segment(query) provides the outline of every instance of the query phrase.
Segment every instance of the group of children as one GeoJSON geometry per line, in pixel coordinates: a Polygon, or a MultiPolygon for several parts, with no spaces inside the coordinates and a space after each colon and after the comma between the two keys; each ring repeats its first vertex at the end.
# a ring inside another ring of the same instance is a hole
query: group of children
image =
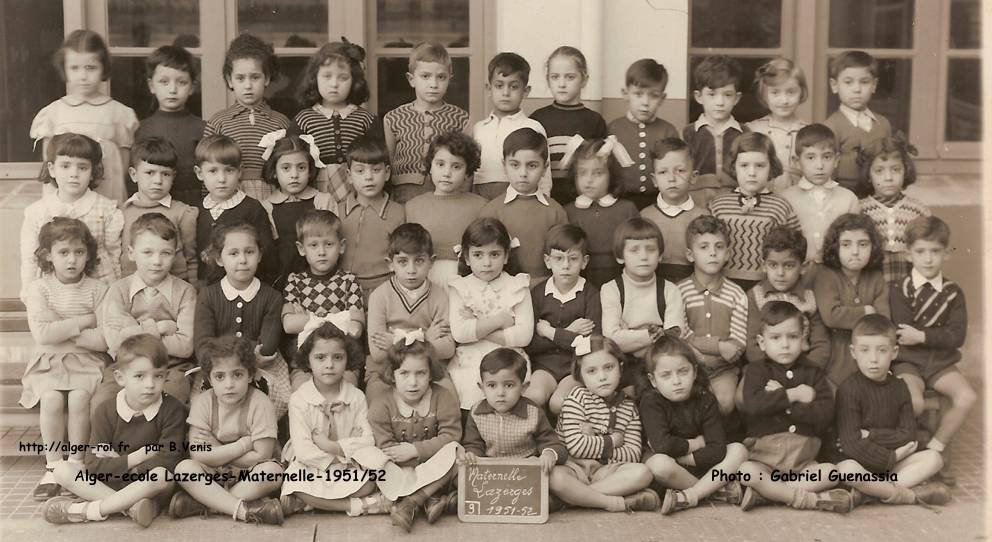
{"type": "Polygon", "coordinates": [[[184,109],[196,75],[189,52],[167,45],[148,58],[149,86],[160,108],[137,128],[133,112],[99,92],[109,73],[109,53],[98,34],[72,32],[55,58],[71,93],[40,112],[31,135],[45,139],[44,197],[27,208],[21,236],[23,295],[38,350],[25,372],[22,406],[39,406],[43,441],[71,443],[70,454],[49,446],[46,472],[35,491],[52,523],[97,521],[122,511],[144,527],[164,508],[175,518],[220,512],[238,520],[280,524],[286,516],[310,510],[387,514],[408,532],[420,513],[431,523],[458,508],[453,483],[458,466],[485,457],[538,457],[549,475],[554,507],[680,511],[707,499],[751,508],[767,501],[844,513],[870,497],[886,503],[946,503],[950,490],[931,479],[942,467],[945,448],[975,402],[975,393],[957,368],[967,323],[963,291],[941,273],[951,248],[949,227],[903,190],[915,180],[911,147],[866,107],[877,82],[875,60],[861,51],[844,52],[831,62],[831,86],[842,106],[825,124],[805,124],[795,112],[808,93],[803,71],[786,58],[775,59],[758,69],[756,91],[771,113],[742,127],[731,113],[741,94],[741,68],[729,57],[707,57],[694,69],[693,86],[704,113],[681,133],[656,115],[667,85],[666,68],[647,58],[628,68],[624,93],[630,110],[608,125],[579,100],[589,74],[581,51],[565,46],[552,52],[545,69],[555,102],[528,117],[520,107],[529,90],[529,64],[515,53],[499,53],[489,64],[487,87],[494,111],[469,131],[468,113],[444,101],[452,64],[443,46],[422,43],[413,49],[407,76],[417,98],[378,119],[360,105],[369,98],[361,47],[347,43],[325,44],[309,62],[300,85],[301,111],[292,122],[266,105],[263,95],[274,68],[272,47],[245,33],[231,43],[222,73],[237,102],[204,123],[184,109]],[[951,399],[934,434],[918,441],[916,421],[927,387],[951,399]]]}

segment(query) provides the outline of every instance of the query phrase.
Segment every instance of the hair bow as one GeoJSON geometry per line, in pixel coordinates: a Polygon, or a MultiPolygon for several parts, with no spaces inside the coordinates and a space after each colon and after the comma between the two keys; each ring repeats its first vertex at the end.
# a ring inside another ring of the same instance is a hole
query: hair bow
{"type": "Polygon", "coordinates": [[[344,50],[348,56],[361,63],[365,61],[366,57],[366,52],[364,48],[357,44],[350,42],[346,37],[342,36],[341,41],[344,46],[344,50]]]}
{"type": "Polygon", "coordinates": [[[913,145],[909,141],[905,133],[901,131],[897,131],[893,136],[894,141],[903,145],[906,151],[910,156],[914,157],[918,156],[918,149],[913,145]]]}
{"type": "Polygon", "coordinates": [[[583,356],[591,353],[591,337],[589,336],[577,335],[570,345],[574,348],[576,356],[583,356]]]}
{"type": "MultiPolygon", "coordinates": [[[[603,140],[604,142],[600,149],[596,151],[596,156],[604,158],[612,155],[622,167],[628,167],[634,164],[634,162],[624,147],[617,139],[615,135],[611,135],[603,140]]],[[[579,146],[585,141],[580,134],[576,134],[571,137],[566,144],[565,151],[560,163],[561,167],[565,168],[569,167],[579,146]]]]}
{"type": "Polygon", "coordinates": [[[313,136],[309,134],[298,135],[299,139],[307,143],[309,147],[309,152],[314,162],[315,167],[320,168],[325,168],[328,166],[320,160],[320,151],[313,136]]]}
{"type": "Polygon", "coordinates": [[[393,343],[395,344],[403,342],[405,346],[409,346],[416,342],[426,342],[424,332],[422,328],[418,328],[412,331],[392,330],[393,338],[393,343]]]}
{"type": "Polygon", "coordinates": [[[326,322],[332,324],[347,335],[347,329],[351,320],[349,312],[343,311],[330,314],[324,317],[318,317],[311,313],[309,319],[305,325],[303,330],[299,333],[297,340],[297,347],[300,348],[309,336],[317,329],[326,322]]]}
{"type": "Polygon", "coordinates": [[[457,244],[452,247],[452,249],[456,256],[460,258],[462,251],[462,246],[461,244],[457,244]]]}
{"type": "Polygon", "coordinates": [[[517,237],[513,237],[510,241],[510,245],[509,245],[511,249],[515,248],[519,248],[521,246],[521,242],[520,241],[517,237]]]}
{"type": "Polygon", "coordinates": [[[257,146],[265,149],[262,155],[262,159],[266,160],[270,157],[276,143],[287,136],[287,129],[280,129],[270,132],[269,132],[262,136],[257,146]]]}

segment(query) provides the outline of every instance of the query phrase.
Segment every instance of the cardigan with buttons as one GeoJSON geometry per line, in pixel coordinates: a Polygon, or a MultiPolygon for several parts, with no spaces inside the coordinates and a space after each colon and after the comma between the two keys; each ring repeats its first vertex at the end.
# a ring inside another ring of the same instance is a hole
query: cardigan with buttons
{"type": "Polygon", "coordinates": [[[657,117],[649,123],[643,123],[632,119],[629,113],[610,122],[607,128],[609,133],[616,136],[618,141],[624,146],[634,163],[633,165],[622,169],[622,180],[624,193],[642,209],[651,203],[659,194],[653,179],[654,166],[650,154],[651,149],[656,141],[667,138],[680,138],[678,131],[671,123],[657,117]]]}
{"type": "Polygon", "coordinates": [[[233,335],[246,338],[262,345],[261,354],[267,356],[275,353],[282,335],[282,326],[281,315],[283,299],[279,293],[265,283],[261,283],[259,291],[251,301],[246,301],[239,296],[230,302],[225,296],[220,281],[202,289],[198,296],[194,324],[194,350],[198,358],[205,339],[227,335],[233,335]]]}
{"type": "Polygon", "coordinates": [[[834,399],[824,371],[814,366],[801,356],[790,365],[783,365],[767,359],[749,364],[745,368],[743,380],[743,398],[741,409],[744,414],[749,437],[760,437],[777,433],[789,432],[817,438],[832,425],[834,416],[834,399]],[[811,403],[790,402],[785,391],[804,384],[814,387],[815,397],[811,403]],[[772,391],[765,390],[767,383],[772,380],[778,381],[781,387],[772,391]]]}

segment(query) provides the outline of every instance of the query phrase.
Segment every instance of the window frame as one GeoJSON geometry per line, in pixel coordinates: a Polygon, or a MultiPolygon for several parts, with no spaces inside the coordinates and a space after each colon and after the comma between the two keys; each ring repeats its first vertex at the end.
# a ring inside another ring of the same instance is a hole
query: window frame
{"type": "MultiPolygon", "coordinates": [[[[950,44],[951,22],[950,12],[952,1],[948,0],[941,1],[940,24],[936,25],[940,30],[939,40],[940,48],[937,57],[940,61],[939,72],[937,83],[938,87],[936,105],[936,139],[937,153],[941,158],[954,159],[981,159],[982,141],[951,141],[946,139],[947,119],[947,100],[949,93],[948,80],[950,61],[954,59],[978,59],[981,66],[982,48],[972,49],[951,49],[950,44]]],[[[983,10],[979,9],[980,18],[983,10]]],[[[980,21],[980,26],[985,21],[980,21]]]]}

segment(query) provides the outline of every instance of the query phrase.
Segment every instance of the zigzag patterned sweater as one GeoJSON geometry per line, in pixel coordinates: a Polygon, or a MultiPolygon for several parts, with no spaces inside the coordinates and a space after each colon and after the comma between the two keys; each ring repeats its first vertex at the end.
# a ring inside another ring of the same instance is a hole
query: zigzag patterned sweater
{"type": "Polygon", "coordinates": [[[755,280],[763,279],[761,246],[768,232],[777,225],[782,225],[799,230],[800,224],[790,203],[780,196],[770,193],[759,194],[757,204],[747,210],[741,203],[741,195],[736,192],[715,197],[709,204],[710,213],[725,222],[730,231],[729,248],[729,258],[724,270],[727,277],[732,279],[755,280]]]}

